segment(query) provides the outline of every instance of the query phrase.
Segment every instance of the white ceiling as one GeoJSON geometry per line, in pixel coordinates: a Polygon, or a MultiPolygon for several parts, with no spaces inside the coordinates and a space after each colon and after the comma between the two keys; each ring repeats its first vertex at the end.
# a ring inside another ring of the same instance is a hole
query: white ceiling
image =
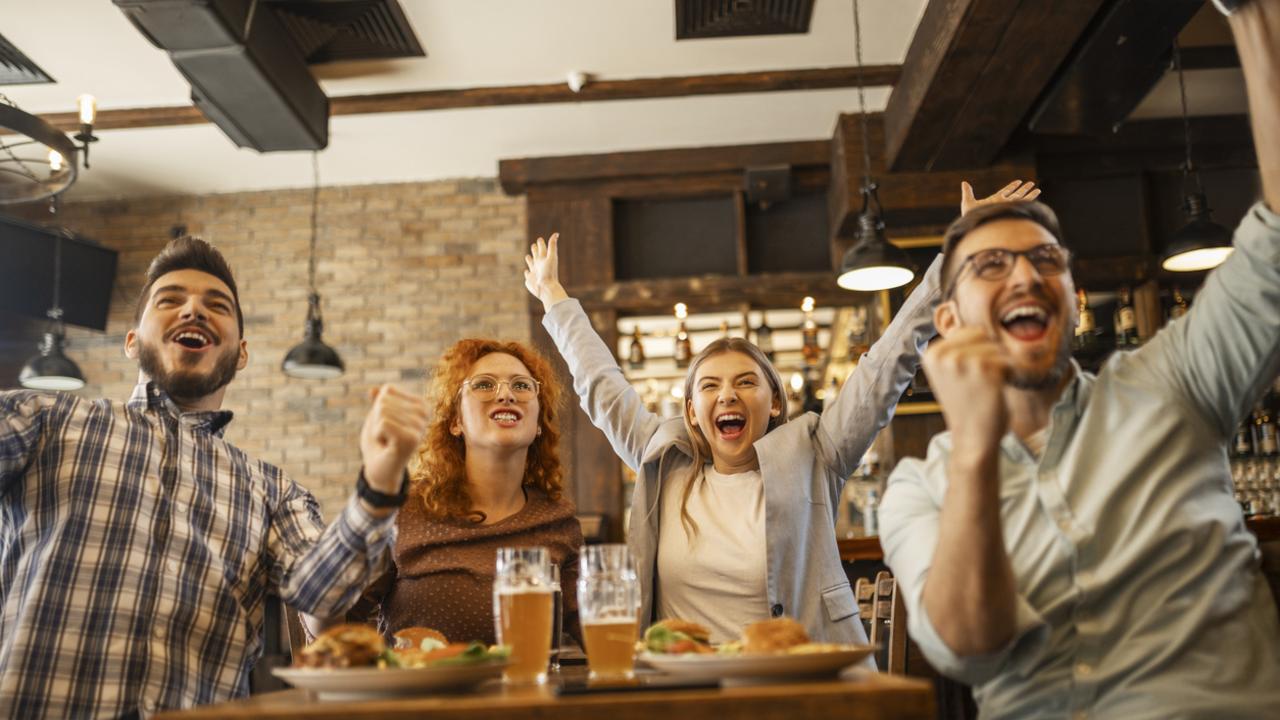
{"type": "MultiPolygon", "coordinates": [[[[673,0],[399,0],[428,57],[416,59],[335,64],[313,68],[330,97],[356,94],[562,82],[569,70],[584,71],[604,80],[853,65],[852,1],[816,0],[809,34],[675,42],[673,0]]],[[[329,147],[320,154],[322,184],[336,185],[496,176],[498,160],[506,158],[830,138],[838,115],[858,109],[856,89],[839,89],[331,117],[329,147]]],[[[93,93],[102,109],[190,105],[189,88],[163,51],[152,47],[109,0],[0,0],[1,33],[57,81],[51,84],[0,87],[20,107],[34,113],[73,112],[78,94],[93,93]]],[[[308,152],[259,154],[239,149],[212,124],[98,132],[102,140],[92,148],[93,166],[66,195],[71,200],[182,193],[197,194],[308,186],[312,182],[308,152]]],[[[865,64],[901,63],[928,0],[861,0],[865,64]]],[[[1244,108],[1239,71],[1188,73],[1192,114],[1244,108]]],[[[1176,87],[1165,79],[1134,115],[1140,117],[1176,115],[1176,87]]],[[[890,89],[876,87],[867,93],[868,109],[882,110],[890,89]]]]}
{"type": "MultiPolygon", "coordinates": [[[[400,0],[427,54],[426,58],[320,66],[314,69],[329,96],[405,91],[561,82],[569,70],[581,70],[605,80],[852,65],[852,2],[817,0],[809,34],[675,42],[672,0],[400,0]]],[[[857,91],[844,89],[332,117],[329,147],[321,153],[321,177],[325,185],[407,181],[496,175],[499,158],[829,138],[839,113],[857,110],[857,91]]],[[[0,87],[27,112],[71,112],[80,93],[94,94],[101,109],[189,105],[189,88],[163,51],[152,47],[109,0],[0,0],[3,34],[56,80],[55,84],[0,87]]],[[[259,153],[239,149],[212,124],[99,132],[101,141],[92,148],[92,165],[66,197],[80,199],[178,193],[205,193],[306,186],[311,183],[309,153],[259,153]]],[[[862,0],[864,63],[901,63],[927,0],[862,0]]],[[[889,89],[876,88],[866,94],[870,110],[882,109],[889,89]]]]}

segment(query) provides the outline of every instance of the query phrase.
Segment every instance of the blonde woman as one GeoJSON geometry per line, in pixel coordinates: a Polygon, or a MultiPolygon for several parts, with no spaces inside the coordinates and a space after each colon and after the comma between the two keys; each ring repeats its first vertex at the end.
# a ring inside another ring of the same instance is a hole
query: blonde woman
{"type": "MultiPolygon", "coordinates": [[[[616,453],[636,474],[628,541],[637,562],[642,588],[642,624],[673,616],[708,626],[714,643],[738,638],[744,624],[783,615],[797,618],[816,642],[866,642],[852,591],[840,559],[833,526],[841,490],[879,430],[891,419],[898,400],[914,374],[926,343],[935,335],[932,313],[939,296],[939,257],[821,416],[809,412],[788,422],[786,395],[778,373],[754,344],[739,338],[718,339],[692,359],[684,384],[685,409],[680,419],[665,419],[649,412],[618,366],[611,350],[600,340],[578,302],[568,297],[558,278],[558,235],[536,241],[526,259],[525,287],[545,305],[544,324],[573,376],[574,388],[594,425],[605,433],[616,453]]],[[[1035,185],[1016,181],[989,198],[976,199],[967,182],[962,188],[962,212],[990,202],[1036,198],[1035,185]]]]}

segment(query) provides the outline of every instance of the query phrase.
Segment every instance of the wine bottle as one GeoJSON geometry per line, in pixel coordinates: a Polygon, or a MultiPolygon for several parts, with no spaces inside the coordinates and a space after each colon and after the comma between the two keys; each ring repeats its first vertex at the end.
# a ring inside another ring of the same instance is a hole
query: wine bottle
{"type": "Polygon", "coordinates": [[[1136,314],[1132,304],[1130,288],[1122,287],[1119,291],[1117,307],[1114,318],[1115,344],[1118,349],[1124,349],[1139,346],[1139,339],[1137,329],[1136,314]]]}

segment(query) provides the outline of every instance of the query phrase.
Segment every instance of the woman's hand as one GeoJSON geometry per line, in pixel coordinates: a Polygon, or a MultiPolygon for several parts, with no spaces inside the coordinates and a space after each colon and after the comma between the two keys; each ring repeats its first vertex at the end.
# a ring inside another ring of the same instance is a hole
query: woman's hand
{"type": "Polygon", "coordinates": [[[540,237],[530,248],[530,252],[525,259],[527,269],[524,274],[525,284],[530,293],[542,301],[545,310],[549,311],[554,304],[569,297],[558,280],[558,233],[553,233],[547,241],[540,237]]]}
{"type": "Polygon", "coordinates": [[[963,215],[978,207],[1001,202],[1022,201],[1030,201],[1035,199],[1039,196],[1041,191],[1035,187],[1035,182],[1015,180],[1010,183],[992,195],[981,199],[975,198],[973,187],[967,182],[962,182],[961,214],[963,215]]]}

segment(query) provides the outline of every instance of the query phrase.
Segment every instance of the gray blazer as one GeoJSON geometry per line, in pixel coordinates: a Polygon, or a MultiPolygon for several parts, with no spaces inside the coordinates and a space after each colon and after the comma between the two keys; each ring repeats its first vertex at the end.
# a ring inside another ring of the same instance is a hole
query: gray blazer
{"type": "MultiPolygon", "coordinates": [[[[883,335],[859,363],[834,402],[821,416],[809,412],[767,433],[755,445],[765,488],[768,614],[794,616],[817,642],[866,643],[866,635],[857,617],[856,601],[840,560],[833,526],[842,489],[877,433],[891,419],[898,400],[912,378],[925,345],[935,334],[931,312],[939,297],[939,255],[883,335]]],[[[681,418],[665,419],[648,411],[576,300],[555,303],[542,320],[573,376],[574,388],[593,424],[604,432],[618,456],[636,472],[628,543],[636,560],[641,587],[643,625],[653,620],[661,483],[688,473],[692,462],[691,441],[681,418]]]]}

